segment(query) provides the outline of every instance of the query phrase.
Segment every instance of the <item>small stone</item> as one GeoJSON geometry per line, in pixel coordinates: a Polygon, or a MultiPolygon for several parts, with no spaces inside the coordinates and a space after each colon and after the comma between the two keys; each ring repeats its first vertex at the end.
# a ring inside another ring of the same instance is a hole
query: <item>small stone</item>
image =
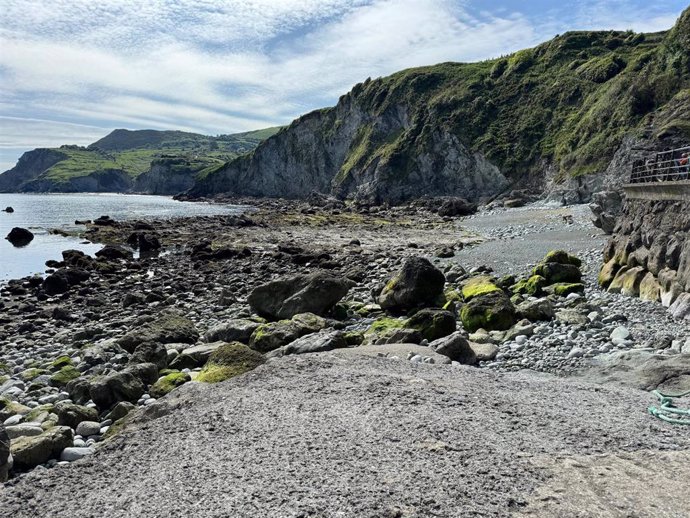
{"type": "Polygon", "coordinates": [[[93,421],[81,421],[77,426],[76,430],[76,434],[83,437],[87,437],[100,434],[101,427],[100,423],[93,421]]]}

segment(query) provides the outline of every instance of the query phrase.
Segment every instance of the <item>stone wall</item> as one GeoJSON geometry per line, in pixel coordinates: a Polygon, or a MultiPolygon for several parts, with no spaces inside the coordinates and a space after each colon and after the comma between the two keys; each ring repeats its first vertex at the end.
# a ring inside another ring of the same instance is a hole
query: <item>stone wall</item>
{"type": "Polygon", "coordinates": [[[660,302],[676,317],[690,319],[690,202],[633,200],[629,199],[625,203],[604,253],[605,263],[599,275],[599,283],[609,291],[660,302]]]}

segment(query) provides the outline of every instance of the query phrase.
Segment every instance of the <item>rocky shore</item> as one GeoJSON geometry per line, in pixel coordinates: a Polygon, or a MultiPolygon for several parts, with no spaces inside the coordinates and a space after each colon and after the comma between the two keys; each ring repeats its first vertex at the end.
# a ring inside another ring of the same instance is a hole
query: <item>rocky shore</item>
{"type": "MultiPolygon", "coordinates": [[[[0,289],[0,433],[0,477],[9,472],[12,482],[26,488],[27,473],[38,466],[60,467],[105,449],[112,452],[112,441],[176,405],[174,394],[200,394],[198,386],[220,382],[259,367],[269,377],[272,369],[307,369],[312,355],[336,354],[340,361],[362,362],[361,356],[374,356],[376,369],[442,369],[432,376],[475,376],[469,372],[490,371],[492,381],[524,369],[562,376],[580,376],[596,382],[615,380],[642,390],[674,386],[690,373],[690,323],[676,321],[658,304],[604,291],[596,284],[605,236],[591,225],[586,207],[556,208],[540,205],[517,208],[486,208],[474,215],[422,202],[403,207],[356,208],[331,200],[300,202],[236,200],[253,208],[243,215],[148,221],[117,222],[105,217],[91,223],[83,237],[104,245],[94,258],[67,250],[48,275],[11,281],[0,289]]],[[[207,387],[203,397],[213,399],[215,387],[207,387]]],[[[630,399],[644,415],[638,394],[630,399]]]]}

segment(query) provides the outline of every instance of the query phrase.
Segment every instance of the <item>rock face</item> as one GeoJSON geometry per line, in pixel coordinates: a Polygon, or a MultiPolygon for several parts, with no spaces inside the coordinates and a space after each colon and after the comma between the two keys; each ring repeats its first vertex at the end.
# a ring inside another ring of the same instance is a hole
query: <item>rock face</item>
{"type": "Polygon", "coordinates": [[[418,257],[412,257],[405,260],[401,269],[385,286],[378,297],[378,301],[382,308],[397,311],[433,305],[441,297],[445,283],[445,276],[426,259],[418,257]]]}
{"type": "Polygon", "coordinates": [[[152,161],[150,169],[137,177],[134,183],[133,190],[139,192],[160,195],[173,195],[187,191],[194,185],[194,175],[203,169],[203,165],[193,162],[184,157],[170,157],[168,158],[162,158],[152,161]]]}
{"type": "Polygon", "coordinates": [[[194,344],[199,338],[199,334],[193,322],[180,314],[173,311],[168,311],[163,313],[155,320],[143,325],[139,328],[128,333],[118,340],[117,344],[128,352],[133,352],[138,345],[147,342],[151,342],[164,344],[171,343],[179,343],[194,344]]]}
{"type": "Polygon", "coordinates": [[[26,229],[19,227],[14,227],[5,238],[14,246],[17,247],[22,247],[28,245],[34,238],[33,233],[26,229]]]}
{"type": "Polygon", "coordinates": [[[319,315],[323,315],[342,299],[353,285],[352,281],[323,273],[316,273],[309,275],[301,275],[286,277],[255,288],[249,296],[248,301],[252,310],[262,316],[272,319],[285,319],[290,318],[300,313],[313,313],[319,315]]]}
{"type": "Polygon", "coordinates": [[[683,301],[678,302],[684,292],[690,292],[690,242],[688,231],[690,227],[690,202],[627,200],[611,237],[604,252],[604,264],[599,275],[599,283],[610,291],[660,302],[665,306],[674,308],[672,312],[677,318],[686,318],[683,301]]]}
{"type": "Polygon", "coordinates": [[[622,209],[623,201],[621,194],[616,191],[601,191],[592,195],[592,202],[589,207],[594,215],[593,222],[595,226],[601,229],[607,234],[612,234],[615,227],[616,219],[620,214],[622,209]]]}

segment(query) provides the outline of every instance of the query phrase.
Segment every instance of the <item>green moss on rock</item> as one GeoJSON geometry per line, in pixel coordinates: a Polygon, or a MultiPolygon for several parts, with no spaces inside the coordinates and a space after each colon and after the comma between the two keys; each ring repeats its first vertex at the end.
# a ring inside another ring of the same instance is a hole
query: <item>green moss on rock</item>
{"type": "Polygon", "coordinates": [[[59,370],[66,366],[73,365],[73,363],[70,357],[68,356],[61,356],[52,362],[51,365],[52,370],[59,370]]]}
{"type": "Polygon", "coordinates": [[[238,342],[225,344],[214,351],[196,379],[201,382],[212,383],[217,383],[250,371],[254,369],[265,362],[264,356],[260,353],[238,342]]]}
{"type": "Polygon", "coordinates": [[[172,372],[158,379],[151,387],[149,391],[150,395],[155,398],[159,398],[164,396],[176,388],[190,381],[191,377],[188,373],[180,372],[172,372]]]}
{"type": "Polygon", "coordinates": [[[573,293],[584,293],[585,289],[584,284],[580,283],[558,283],[551,286],[555,295],[559,296],[564,297],[573,293]]]}
{"type": "Polygon", "coordinates": [[[582,261],[577,257],[568,253],[568,252],[561,250],[555,250],[547,253],[545,257],[542,262],[545,263],[549,263],[570,264],[579,268],[582,264],[582,261]]]}
{"type": "Polygon", "coordinates": [[[488,276],[476,276],[467,281],[462,287],[462,294],[464,301],[469,302],[474,298],[491,293],[503,291],[497,286],[492,278],[488,276]]]}
{"type": "Polygon", "coordinates": [[[80,377],[81,372],[72,365],[68,365],[63,367],[57,372],[51,376],[50,380],[52,385],[59,387],[65,386],[68,382],[80,377]]]}

